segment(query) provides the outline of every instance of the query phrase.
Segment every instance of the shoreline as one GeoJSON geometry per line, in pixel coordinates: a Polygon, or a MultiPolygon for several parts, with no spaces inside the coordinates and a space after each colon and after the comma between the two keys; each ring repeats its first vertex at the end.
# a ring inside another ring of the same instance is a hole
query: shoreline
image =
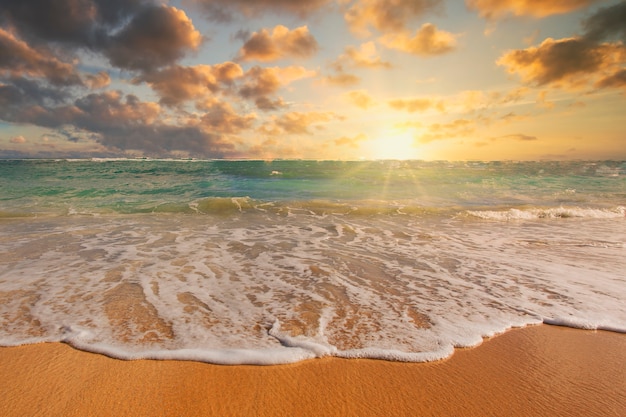
{"type": "Polygon", "coordinates": [[[367,359],[322,358],[284,365],[259,366],[243,365],[216,365],[198,362],[145,360],[125,361],[78,350],[60,342],[0,348],[0,415],[8,417],[29,415],[74,416],[144,415],[149,416],[334,416],[406,416],[423,415],[504,416],[577,415],[618,416],[626,407],[626,335],[604,331],[589,331],[549,325],[539,325],[511,330],[486,340],[478,347],[459,349],[447,360],[425,363],[406,363],[367,359]]]}

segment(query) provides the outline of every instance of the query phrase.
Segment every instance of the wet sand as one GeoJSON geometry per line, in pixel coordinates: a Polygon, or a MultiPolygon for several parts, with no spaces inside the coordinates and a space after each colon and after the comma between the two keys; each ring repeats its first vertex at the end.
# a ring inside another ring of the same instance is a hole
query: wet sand
{"type": "Polygon", "coordinates": [[[626,408],[626,335],[600,331],[586,331],[543,325],[513,330],[486,341],[479,347],[459,350],[448,360],[425,364],[399,363],[371,360],[316,359],[292,365],[270,366],[220,366],[201,363],[173,361],[123,361],[76,350],[64,344],[52,343],[0,349],[0,415],[7,416],[370,416],[621,416],[626,408]]]}

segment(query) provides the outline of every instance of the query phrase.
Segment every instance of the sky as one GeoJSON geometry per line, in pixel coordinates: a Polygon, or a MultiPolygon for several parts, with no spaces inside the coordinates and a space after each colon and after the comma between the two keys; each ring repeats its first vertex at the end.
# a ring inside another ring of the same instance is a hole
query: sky
{"type": "Polygon", "coordinates": [[[288,159],[551,160],[626,160],[626,1],[578,0],[189,0],[0,0],[0,158],[81,158],[102,157],[288,159]]]}

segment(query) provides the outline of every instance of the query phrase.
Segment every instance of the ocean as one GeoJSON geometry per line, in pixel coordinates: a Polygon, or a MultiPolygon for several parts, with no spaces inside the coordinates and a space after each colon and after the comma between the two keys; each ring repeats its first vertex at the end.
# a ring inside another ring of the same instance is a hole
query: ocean
{"type": "Polygon", "coordinates": [[[626,161],[525,162],[327,161],[283,160],[268,161],[111,159],[86,160],[0,160],[0,345],[11,346],[44,342],[65,342],[77,348],[124,359],[142,358],[192,360],[221,364],[279,364],[326,356],[420,362],[450,357],[456,347],[470,347],[511,328],[543,323],[626,333],[626,161]]]}

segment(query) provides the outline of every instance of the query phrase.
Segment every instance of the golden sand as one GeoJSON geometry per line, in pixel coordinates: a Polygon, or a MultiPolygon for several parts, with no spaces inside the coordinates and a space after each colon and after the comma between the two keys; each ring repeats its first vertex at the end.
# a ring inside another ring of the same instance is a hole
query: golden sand
{"type": "Polygon", "coordinates": [[[0,416],[6,416],[380,416],[623,416],[626,409],[626,335],[599,331],[586,331],[543,325],[510,331],[487,341],[477,348],[459,350],[448,360],[427,364],[399,363],[371,360],[316,359],[292,365],[270,366],[220,366],[201,363],[173,361],[123,361],[76,350],[64,344],[52,343],[0,349],[0,416]]]}

